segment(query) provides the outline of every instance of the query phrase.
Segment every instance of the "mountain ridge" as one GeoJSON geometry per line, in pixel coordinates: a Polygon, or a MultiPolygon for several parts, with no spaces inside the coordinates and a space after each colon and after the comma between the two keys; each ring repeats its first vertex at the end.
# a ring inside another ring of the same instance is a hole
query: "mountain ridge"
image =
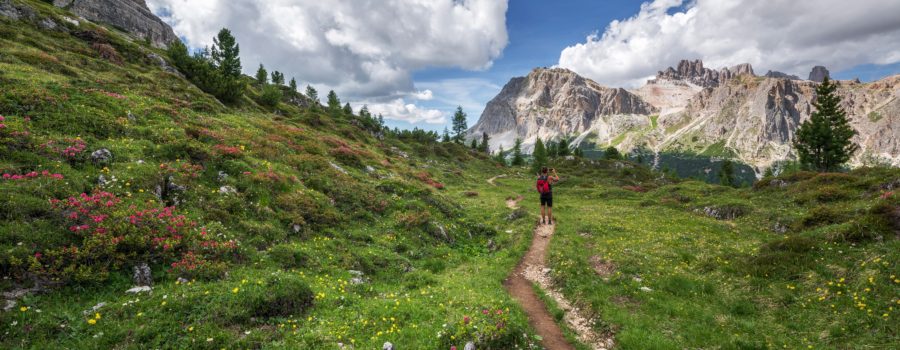
{"type": "MultiPolygon", "coordinates": [[[[704,67],[701,60],[681,60],[679,64],[662,71],[640,88],[628,91],[629,105],[650,107],[635,109],[617,109],[616,106],[565,104],[543,105],[543,110],[526,109],[531,105],[543,103],[532,99],[537,91],[528,89],[556,86],[556,82],[546,81],[536,86],[533,80],[548,69],[538,68],[525,77],[514,78],[499,95],[489,102],[479,120],[469,133],[477,138],[485,131],[492,138],[491,149],[509,148],[516,138],[522,138],[526,150],[530,150],[537,137],[554,139],[565,136],[574,137],[575,145],[585,142],[617,147],[626,152],[643,147],[659,153],[665,151],[727,155],[747,163],[761,171],[778,162],[795,158],[791,145],[796,128],[814,112],[815,86],[818,82],[800,79],[783,73],[770,71],[764,76],[757,76],[749,63],[716,70],[704,67]],[[591,123],[582,122],[586,113],[591,115],[591,123]],[[541,123],[522,122],[535,119],[541,123]],[[524,118],[514,118],[510,116],[528,116],[524,118]]],[[[854,140],[862,147],[851,162],[852,166],[874,162],[900,164],[900,83],[900,75],[893,75],[874,82],[839,81],[839,93],[852,124],[859,134],[854,140]]],[[[566,89],[554,92],[556,101],[579,99],[578,90],[566,89]]],[[[618,91],[577,75],[566,80],[584,79],[583,85],[599,91],[618,91]]],[[[811,78],[818,79],[828,75],[827,69],[817,65],[810,74],[811,78]]]]}

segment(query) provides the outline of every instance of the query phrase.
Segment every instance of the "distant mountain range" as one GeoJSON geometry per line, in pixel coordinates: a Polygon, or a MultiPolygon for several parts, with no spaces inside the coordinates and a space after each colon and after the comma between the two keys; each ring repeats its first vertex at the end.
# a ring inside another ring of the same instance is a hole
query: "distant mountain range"
{"type": "MultiPolygon", "coordinates": [[[[469,135],[480,138],[484,131],[490,135],[492,149],[509,149],[517,138],[523,139],[526,150],[532,149],[536,138],[555,139],[565,136],[575,137],[575,144],[592,143],[599,147],[615,146],[625,153],[639,147],[658,152],[688,153],[738,159],[761,171],[777,161],[795,159],[791,144],[797,128],[814,110],[815,88],[829,73],[825,67],[815,66],[806,80],[779,72],[768,71],[765,76],[757,76],[749,63],[716,70],[706,68],[700,60],[682,60],[678,65],[660,72],[643,86],[633,90],[605,87],[564,68],[537,68],[526,76],[511,79],[497,96],[489,102],[479,120],[469,131],[469,135]]],[[[861,148],[852,161],[853,166],[876,161],[900,166],[900,74],[872,82],[840,81],[839,93],[852,124],[859,134],[854,140],[861,148]]]]}

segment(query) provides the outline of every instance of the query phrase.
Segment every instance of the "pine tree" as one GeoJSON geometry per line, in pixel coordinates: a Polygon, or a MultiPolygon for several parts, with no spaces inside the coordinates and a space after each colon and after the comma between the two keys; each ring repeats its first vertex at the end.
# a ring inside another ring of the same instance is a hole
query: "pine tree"
{"type": "Polygon", "coordinates": [[[316,89],[309,85],[308,85],[305,93],[308,99],[310,99],[313,104],[313,106],[318,105],[319,101],[317,91],[316,89]]]}
{"type": "Polygon", "coordinates": [[[328,94],[327,97],[327,102],[328,110],[333,113],[339,111],[341,108],[341,104],[340,100],[336,94],[332,89],[328,94]]]}
{"type": "Polygon", "coordinates": [[[353,115],[353,111],[351,106],[349,103],[345,103],[343,110],[344,114],[348,116],[352,116],[353,115]]]}
{"type": "Polygon", "coordinates": [[[771,167],[766,168],[765,172],[764,170],[763,178],[769,178],[774,177],[774,167],[770,166],[771,167]]]}
{"type": "Polygon", "coordinates": [[[261,86],[268,84],[268,74],[266,70],[262,64],[260,64],[256,74],[256,79],[258,84],[261,86]]]}
{"type": "Polygon", "coordinates": [[[725,159],[722,164],[718,175],[720,184],[724,186],[729,186],[733,187],[736,185],[736,181],[734,177],[734,166],[731,160],[725,159]]]}
{"type": "Polygon", "coordinates": [[[228,28],[223,28],[214,39],[214,44],[211,50],[211,56],[214,63],[219,70],[225,77],[237,79],[241,78],[241,64],[239,55],[240,51],[239,46],[228,28]]]}
{"type": "Polygon", "coordinates": [[[840,105],[841,101],[840,97],[835,94],[837,87],[835,83],[826,77],[822,83],[816,88],[817,99],[813,104],[816,110],[811,116],[809,120],[803,122],[798,129],[794,142],[801,164],[821,172],[836,171],[860,148],[852,142],[852,137],[857,133],[849,124],[846,113],[840,105]]]}
{"type": "Polygon", "coordinates": [[[466,113],[464,113],[462,108],[463,107],[459,106],[454,114],[452,121],[453,137],[454,141],[458,143],[462,143],[466,135],[467,126],[466,113]]]}
{"type": "Polygon", "coordinates": [[[557,145],[557,152],[558,156],[563,157],[571,155],[571,151],[570,146],[569,139],[565,137],[564,137],[559,140],[559,141],[557,145]]]}
{"type": "Polygon", "coordinates": [[[446,126],[443,132],[442,141],[442,142],[446,143],[451,141],[451,139],[448,128],[446,126]]]}
{"type": "Polygon", "coordinates": [[[609,146],[604,152],[604,157],[605,159],[614,160],[621,160],[622,156],[620,152],[614,147],[613,146],[609,146]]]}
{"type": "Polygon", "coordinates": [[[547,151],[543,142],[540,138],[537,138],[532,156],[533,156],[533,160],[532,169],[535,173],[539,172],[540,168],[546,165],[548,160],[548,156],[547,151]]]}
{"type": "Polygon", "coordinates": [[[362,106],[359,112],[359,116],[367,120],[371,120],[372,118],[371,114],[366,104],[362,106]]]}
{"type": "Polygon", "coordinates": [[[485,132],[483,132],[482,140],[480,145],[479,146],[479,151],[489,154],[490,154],[489,149],[489,135],[485,132]]]}
{"type": "Polygon", "coordinates": [[[277,86],[281,86],[284,85],[284,77],[283,73],[277,71],[273,71],[271,74],[271,80],[273,84],[277,86]]]}
{"type": "Polygon", "coordinates": [[[476,150],[478,149],[478,145],[476,139],[474,138],[471,140],[470,147],[472,150],[476,150]]]}
{"type": "Polygon", "coordinates": [[[289,86],[292,93],[298,92],[297,91],[298,88],[296,80],[292,77],[292,78],[290,81],[289,86]]]}
{"type": "Polygon", "coordinates": [[[513,149],[513,153],[512,166],[521,166],[525,163],[521,148],[522,144],[522,140],[520,138],[516,138],[513,149]]]}

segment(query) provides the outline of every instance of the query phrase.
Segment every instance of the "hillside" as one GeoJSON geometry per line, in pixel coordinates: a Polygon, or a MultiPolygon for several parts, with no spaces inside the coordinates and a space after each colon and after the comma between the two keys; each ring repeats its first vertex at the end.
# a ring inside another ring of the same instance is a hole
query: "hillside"
{"type": "Polygon", "coordinates": [[[493,321],[503,325],[482,339],[484,343],[529,345],[527,322],[499,285],[524,245],[521,221],[507,221],[502,198],[508,195],[484,182],[495,173],[495,163],[456,144],[441,144],[416,133],[386,133],[374,120],[326,111],[325,107],[307,108],[303,96],[289,94],[273,109],[256,104],[257,88],[253,87],[237,106],[225,106],[186,81],[161,59],[166,54],[109,28],[82,21],[77,25],[66,21],[67,13],[39,1],[11,3],[32,15],[15,20],[0,16],[0,75],[4,88],[0,95],[0,174],[0,250],[0,288],[4,293],[5,312],[0,313],[1,348],[132,348],[255,348],[268,343],[293,348],[334,348],[338,342],[373,349],[388,341],[419,349],[474,340],[478,330],[455,322],[484,309],[501,310],[493,321]],[[147,277],[152,281],[152,291],[125,292],[147,277]],[[150,276],[131,280],[136,267],[149,266],[150,276]],[[54,20],[55,30],[40,26],[54,20]],[[421,338],[442,332],[447,336],[421,338]]]}
{"type": "MultiPolygon", "coordinates": [[[[283,86],[263,86],[248,76],[240,77],[248,89],[236,102],[225,104],[199,89],[174,67],[167,52],[116,27],[91,23],[45,2],[0,0],[0,276],[0,348],[7,349],[503,349],[746,349],[795,348],[888,349],[900,339],[896,308],[900,306],[900,169],[863,167],[844,174],[791,172],[757,181],[753,187],[735,188],[679,179],[641,164],[622,160],[552,159],[563,180],[554,187],[556,224],[537,226],[538,201],[529,167],[504,165],[481,153],[420,130],[391,131],[370,115],[328,107],[283,86]],[[263,94],[275,87],[283,97],[269,106],[263,94]]],[[[550,100],[578,105],[585,98],[628,114],[658,109],[627,90],[604,88],[557,70],[546,77],[568,76],[570,80],[549,90],[577,89],[579,100],[550,100]]]]}

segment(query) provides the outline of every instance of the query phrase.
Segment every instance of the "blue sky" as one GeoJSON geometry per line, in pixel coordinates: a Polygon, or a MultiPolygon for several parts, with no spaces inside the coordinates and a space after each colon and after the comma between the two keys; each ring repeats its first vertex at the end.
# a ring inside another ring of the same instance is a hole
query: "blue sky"
{"type": "Polygon", "coordinates": [[[805,0],[785,1],[731,0],[558,0],[390,0],[146,0],[152,11],[162,17],[190,47],[211,46],[214,34],[227,26],[239,41],[245,74],[253,74],[260,63],[297,79],[302,87],[309,83],[325,95],[331,89],[357,109],[367,104],[374,113],[383,113],[390,126],[442,130],[458,104],[468,113],[470,127],[477,121],[485,105],[511,77],[523,76],[536,67],[562,66],[606,86],[637,88],[653,75],[683,59],[702,59],[707,67],[715,69],[750,62],[759,76],[773,69],[805,78],[813,65],[826,65],[834,78],[870,81],[900,72],[900,1],[894,0],[805,0]]]}
{"type": "MultiPolygon", "coordinates": [[[[421,70],[413,74],[417,87],[435,90],[435,99],[430,101],[420,101],[418,105],[443,111],[446,115],[451,115],[457,105],[462,104],[468,116],[469,127],[476,123],[486,103],[497,94],[505,83],[512,77],[527,75],[533,68],[558,65],[560,58],[560,52],[567,47],[582,42],[592,33],[602,33],[611,21],[626,19],[638,14],[644,1],[629,0],[613,1],[579,0],[549,1],[539,0],[510,0],[506,19],[509,42],[501,57],[493,61],[493,65],[488,70],[476,71],[449,68],[421,70]],[[463,94],[457,88],[454,92],[462,96],[443,96],[443,91],[437,90],[445,81],[464,80],[470,88],[463,94]]],[[[832,72],[833,77],[839,79],[852,79],[858,77],[863,81],[872,81],[891,75],[900,73],[900,63],[882,65],[865,64],[842,70],[832,72]]],[[[389,126],[403,128],[417,127],[441,132],[445,125],[388,121],[389,126]]],[[[666,11],[671,14],[684,8],[676,7],[666,11]]],[[[766,73],[757,66],[757,75],[766,73]]],[[[806,72],[795,72],[803,79],[806,72]]],[[[668,66],[659,66],[658,70],[664,69],[668,66]]],[[[683,57],[692,59],[703,57],[683,57]]],[[[673,61],[669,65],[678,63],[673,61]]]]}

